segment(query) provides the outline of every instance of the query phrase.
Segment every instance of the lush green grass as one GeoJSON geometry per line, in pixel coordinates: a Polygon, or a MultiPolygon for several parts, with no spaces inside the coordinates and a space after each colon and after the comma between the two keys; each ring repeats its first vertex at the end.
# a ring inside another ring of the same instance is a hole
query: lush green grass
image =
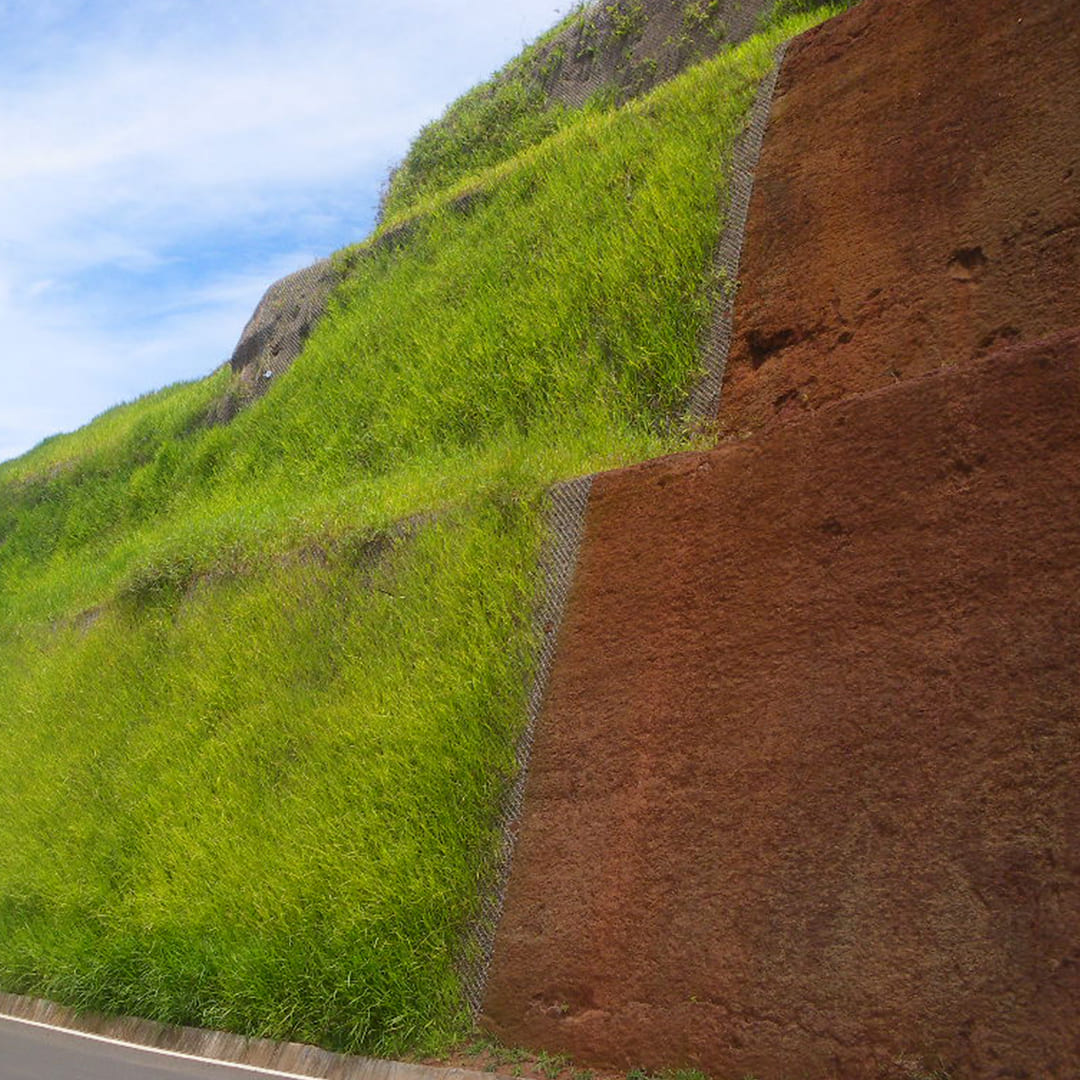
{"type": "Polygon", "coordinates": [[[505,487],[531,491],[559,477],[651,456],[685,444],[678,412],[699,365],[696,344],[707,309],[707,266],[716,234],[725,156],[770,57],[772,38],[761,38],[612,113],[583,115],[568,129],[433,200],[405,248],[354,256],[355,269],[300,358],[269,394],[227,426],[208,430],[196,424],[206,387],[187,387],[116,412],[106,439],[89,430],[56,441],[1,472],[0,525],[3,602],[10,618],[53,618],[96,601],[126,579],[181,578],[241,550],[283,549],[311,535],[380,527],[399,517],[505,487]],[[464,189],[482,192],[467,215],[453,208],[453,196],[464,189]]]}
{"type": "Polygon", "coordinates": [[[385,217],[397,217],[426,196],[439,191],[481,169],[506,160],[553,134],[573,118],[574,111],[551,99],[545,85],[564,57],[564,47],[555,44],[563,33],[585,17],[581,3],[560,22],[491,77],[452,103],[440,118],[425,126],[414,140],[407,155],[388,180],[381,208],[385,217]]]}
{"type": "Polygon", "coordinates": [[[550,100],[528,62],[517,61],[512,69],[501,72],[454,103],[444,116],[425,127],[414,142],[406,158],[391,176],[382,201],[382,213],[388,217],[398,216],[426,195],[441,190],[476,170],[506,160],[527,147],[534,145],[563,127],[573,115],[572,110],[550,100]]]}
{"type": "Polygon", "coordinates": [[[462,509],[384,548],[353,544],[328,553],[313,551],[253,575],[204,583],[188,596],[109,610],[91,628],[29,633],[7,642],[0,677],[4,735],[0,742],[0,965],[4,986],[80,1005],[380,1052],[439,1045],[464,1023],[454,963],[494,839],[489,814],[512,767],[512,747],[523,707],[536,527],[535,506],[522,502],[462,509]]]}
{"type": "Polygon", "coordinates": [[[341,255],[352,271],[301,357],[265,396],[225,427],[203,423],[230,374],[149,395],[0,468],[0,986],[76,1004],[379,1053],[436,1048],[467,1029],[456,965],[496,841],[496,811],[524,710],[543,488],[553,480],[687,446],[679,414],[697,368],[725,160],[777,38],[809,24],[806,17],[692,71],[640,101],[607,113],[584,113],[549,138],[427,200],[410,241],[395,251],[364,246],[341,255]],[[466,212],[454,207],[461,191],[480,193],[466,212]]]}
{"type": "Polygon", "coordinates": [[[815,15],[824,12],[830,16],[853,7],[860,0],[774,0],[773,5],[761,22],[761,29],[766,30],[778,26],[794,16],[815,15]]]}

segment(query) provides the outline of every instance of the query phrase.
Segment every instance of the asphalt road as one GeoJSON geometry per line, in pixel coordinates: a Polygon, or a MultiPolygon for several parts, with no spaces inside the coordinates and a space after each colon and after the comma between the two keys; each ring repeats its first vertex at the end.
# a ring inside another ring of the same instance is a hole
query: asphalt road
{"type": "Polygon", "coordinates": [[[0,1080],[249,1080],[290,1074],[230,1065],[215,1064],[88,1037],[54,1028],[42,1027],[0,1016],[0,1080]]]}

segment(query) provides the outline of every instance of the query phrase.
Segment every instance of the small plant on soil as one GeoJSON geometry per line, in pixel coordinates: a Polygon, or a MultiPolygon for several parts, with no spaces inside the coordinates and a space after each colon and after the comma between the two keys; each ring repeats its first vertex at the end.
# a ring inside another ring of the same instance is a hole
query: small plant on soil
{"type": "Polygon", "coordinates": [[[564,1069],[568,1067],[569,1061],[564,1055],[550,1055],[542,1050],[537,1059],[537,1067],[548,1080],[555,1080],[564,1069]]]}
{"type": "Polygon", "coordinates": [[[689,0],[683,10],[683,20],[684,28],[688,31],[696,30],[704,26],[715,17],[719,7],[719,0],[689,0]]]}
{"type": "Polygon", "coordinates": [[[950,1071],[945,1067],[943,1062],[939,1059],[936,1066],[927,1066],[924,1060],[910,1055],[903,1054],[896,1058],[894,1063],[897,1068],[896,1075],[907,1080],[952,1080],[950,1071]]]}
{"type": "MultiPolygon", "coordinates": [[[[653,1073],[641,1068],[636,1068],[628,1071],[626,1075],[626,1080],[709,1080],[708,1076],[700,1070],[695,1068],[680,1068],[666,1069],[653,1073]]],[[[751,1077],[745,1077],[744,1080],[755,1080],[751,1077]]]]}
{"type": "Polygon", "coordinates": [[[645,18],[644,6],[641,0],[622,1],[607,5],[606,10],[612,21],[612,32],[615,39],[632,37],[639,34],[644,24],[645,18]]]}

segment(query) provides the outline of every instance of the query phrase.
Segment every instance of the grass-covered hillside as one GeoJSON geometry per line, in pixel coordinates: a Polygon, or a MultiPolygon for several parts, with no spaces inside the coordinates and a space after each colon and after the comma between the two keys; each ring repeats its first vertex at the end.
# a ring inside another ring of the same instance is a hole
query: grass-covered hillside
{"type": "Polygon", "coordinates": [[[716,284],[708,278],[731,147],[777,41],[824,17],[825,9],[787,20],[620,108],[582,110],[549,134],[404,206],[416,219],[403,244],[359,246],[339,254],[347,276],[298,360],[261,398],[226,424],[208,424],[233,377],[227,369],[116,408],[77,433],[50,439],[0,473],[0,988],[83,1006],[383,1054],[439,1049],[470,1028],[460,983],[466,937],[497,848],[497,814],[524,714],[545,487],[553,481],[687,446],[681,411],[699,368],[696,347],[716,284]]]}
{"type": "Polygon", "coordinates": [[[406,158],[393,173],[383,198],[383,215],[389,219],[481,167],[495,164],[546,138],[574,120],[580,110],[602,111],[627,101],[680,74],[686,68],[748,37],[753,31],[773,28],[790,16],[849,7],[856,0],[712,0],[603,0],[578,4],[559,23],[489,79],[455,101],[440,119],[426,126],[416,138],[406,158]]]}

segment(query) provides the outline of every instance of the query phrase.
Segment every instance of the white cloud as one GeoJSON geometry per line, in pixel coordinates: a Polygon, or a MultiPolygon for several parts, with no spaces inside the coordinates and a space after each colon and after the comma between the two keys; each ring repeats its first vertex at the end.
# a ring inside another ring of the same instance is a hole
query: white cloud
{"type": "Polygon", "coordinates": [[[55,430],[73,427],[117,401],[179,378],[201,375],[227,356],[260,294],[274,278],[363,235],[371,225],[380,180],[420,126],[469,85],[488,74],[557,17],[551,0],[411,0],[380,6],[357,0],[315,0],[303,6],[278,0],[103,0],[90,6],[75,0],[18,0],[0,4],[0,396],[0,461],[55,430]]]}

